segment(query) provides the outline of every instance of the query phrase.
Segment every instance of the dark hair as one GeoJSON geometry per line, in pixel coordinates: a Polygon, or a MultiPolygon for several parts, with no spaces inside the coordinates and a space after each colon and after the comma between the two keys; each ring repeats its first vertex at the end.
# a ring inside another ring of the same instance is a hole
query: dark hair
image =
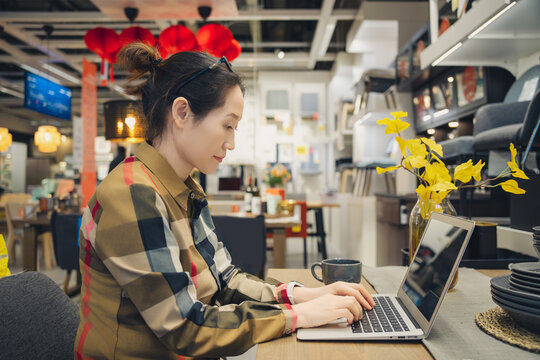
{"type": "Polygon", "coordinates": [[[181,96],[186,98],[195,117],[195,121],[202,119],[212,110],[221,106],[225,103],[225,97],[229,90],[238,85],[245,94],[245,89],[238,74],[228,69],[225,64],[221,64],[185,84],[176,93],[172,93],[178,85],[200,71],[215,63],[218,59],[206,53],[196,52],[179,52],[160,62],[159,50],[142,43],[133,43],[124,47],[118,55],[119,62],[131,73],[130,82],[139,79],[146,77],[145,81],[135,86],[128,86],[127,94],[140,96],[145,117],[145,138],[150,142],[159,139],[165,129],[166,117],[175,98],[181,96]]]}
{"type": "Polygon", "coordinates": [[[118,153],[125,154],[126,152],[126,148],[123,146],[118,146],[117,149],[118,153]]]}

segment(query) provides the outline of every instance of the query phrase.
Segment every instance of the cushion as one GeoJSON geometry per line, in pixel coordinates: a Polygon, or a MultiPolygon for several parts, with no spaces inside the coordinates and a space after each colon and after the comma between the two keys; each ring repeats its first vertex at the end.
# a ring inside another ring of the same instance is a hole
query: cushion
{"type": "Polygon", "coordinates": [[[456,138],[439,142],[443,149],[443,159],[450,159],[462,156],[473,155],[474,153],[472,145],[473,141],[473,136],[461,136],[456,138]]]}
{"type": "Polygon", "coordinates": [[[536,65],[528,70],[517,79],[512,85],[505,97],[504,102],[530,101],[536,91],[540,89],[540,65],[536,65]]]}
{"type": "Polygon", "coordinates": [[[511,142],[517,145],[522,125],[521,123],[519,124],[515,124],[498,127],[493,129],[487,130],[475,136],[473,142],[473,149],[476,151],[503,149],[507,149],[511,142]]]}
{"type": "Polygon", "coordinates": [[[521,123],[523,122],[530,102],[513,102],[511,103],[497,103],[485,105],[479,108],[475,116],[474,131],[475,136],[485,131],[507,125],[521,123]]]}

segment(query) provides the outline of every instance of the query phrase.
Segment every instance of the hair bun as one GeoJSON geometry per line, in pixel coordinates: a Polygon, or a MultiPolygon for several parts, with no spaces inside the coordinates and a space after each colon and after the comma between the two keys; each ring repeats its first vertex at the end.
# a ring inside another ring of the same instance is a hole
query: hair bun
{"type": "MultiPolygon", "coordinates": [[[[129,82],[140,78],[146,74],[153,71],[161,59],[160,55],[157,49],[140,42],[134,42],[136,43],[131,43],[122,48],[118,55],[118,61],[128,72],[132,73],[129,82]]],[[[127,92],[132,95],[139,95],[144,84],[138,86],[129,88],[128,86],[127,92]]]]}

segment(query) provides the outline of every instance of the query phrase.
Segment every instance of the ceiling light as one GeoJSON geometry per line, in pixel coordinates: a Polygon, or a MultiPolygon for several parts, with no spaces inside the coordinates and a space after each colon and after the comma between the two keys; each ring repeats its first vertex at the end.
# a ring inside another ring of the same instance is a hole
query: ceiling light
{"type": "Polygon", "coordinates": [[[431,119],[431,115],[427,114],[429,115],[424,115],[422,118],[423,121],[427,121],[431,119]]]}
{"type": "Polygon", "coordinates": [[[435,112],[433,116],[436,118],[437,117],[439,117],[448,113],[449,111],[449,109],[444,109],[442,110],[438,110],[440,111],[435,112]]]}
{"type": "Polygon", "coordinates": [[[67,80],[79,85],[81,84],[81,80],[61,70],[56,67],[52,66],[49,64],[42,64],[43,68],[60,76],[67,80]]]}
{"type": "Polygon", "coordinates": [[[61,136],[56,127],[52,126],[40,126],[37,131],[34,135],[34,140],[35,144],[40,152],[50,153],[56,151],[61,142],[61,136]]]}
{"type": "Polygon", "coordinates": [[[491,18],[483,24],[469,35],[468,34],[468,39],[470,39],[477,35],[479,33],[484,29],[490,24],[516,4],[516,2],[511,2],[513,3],[508,4],[505,8],[491,18]]]}
{"type": "Polygon", "coordinates": [[[457,128],[459,126],[459,122],[457,121],[452,121],[448,123],[448,126],[451,128],[457,128]]]}
{"type": "Polygon", "coordinates": [[[285,55],[284,51],[280,50],[277,52],[277,56],[279,59],[283,59],[285,56],[285,55]]]}
{"type": "Polygon", "coordinates": [[[447,57],[464,44],[461,42],[459,42],[450,49],[447,51],[432,63],[432,66],[436,66],[447,57]]]}
{"type": "Polygon", "coordinates": [[[7,128],[0,127],[0,152],[4,152],[8,150],[12,143],[12,136],[9,132],[7,128]]]}
{"type": "Polygon", "coordinates": [[[430,136],[431,135],[435,134],[435,129],[431,128],[432,129],[428,129],[427,132],[430,136]]]}
{"type": "Polygon", "coordinates": [[[136,101],[124,100],[113,100],[104,103],[105,131],[105,139],[113,141],[118,141],[139,142],[144,140],[144,130],[142,124],[144,116],[140,103],[136,101]]]}
{"type": "Polygon", "coordinates": [[[450,76],[447,78],[447,80],[450,84],[451,83],[454,81],[454,77],[450,76]]]}

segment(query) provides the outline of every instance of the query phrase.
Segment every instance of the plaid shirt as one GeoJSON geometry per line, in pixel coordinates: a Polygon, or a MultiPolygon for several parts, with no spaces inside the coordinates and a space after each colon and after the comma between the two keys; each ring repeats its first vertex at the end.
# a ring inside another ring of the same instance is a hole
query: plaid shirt
{"type": "Polygon", "coordinates": [[[81,293],[80,322],[74,348],[75,358],[140,359],[182,359],[186,357],[215,357],[240,354],[255,344],[275,338],[294,331],[296,318],[286,294],[286,284],[269,283],[242,272],[232,265],[229,253],[216,236],[204,193],[199,185],[190,178],[182,182],[165,159],[149,144],[141,143],[135,157],[129,157],[102,181],[84,211],[80,235],[80,259],[83,282],[81,293]]]}

